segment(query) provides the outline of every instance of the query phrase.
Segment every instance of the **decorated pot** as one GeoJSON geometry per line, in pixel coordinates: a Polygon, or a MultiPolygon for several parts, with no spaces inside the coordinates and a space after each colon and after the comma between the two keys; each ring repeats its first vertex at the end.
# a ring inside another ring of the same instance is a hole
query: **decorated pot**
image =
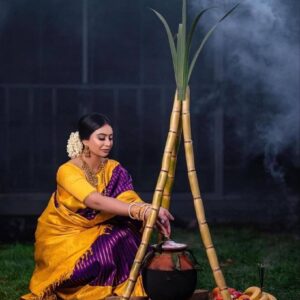
{"type": "Polygon", "coordinates": [[[196,287],[197,278],[196,263],[194,257],[188,249],[186,244],[176,243],[174,241],[168,240],[157,245],[154,245],[152,251],[146,256],[144,265],[142,271],[143,284],[146,291],[151,300],[186,300],[191,297],[196,287]]]}

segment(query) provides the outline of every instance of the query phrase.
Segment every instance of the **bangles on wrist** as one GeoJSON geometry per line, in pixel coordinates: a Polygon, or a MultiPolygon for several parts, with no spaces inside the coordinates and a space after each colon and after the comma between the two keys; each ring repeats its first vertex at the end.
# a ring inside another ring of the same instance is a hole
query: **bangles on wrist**
{"type": "Polygon", "coordinates": [[[151,205],[147,205],[143,211],[142,210],[141,216],[141,220],[144,221],[145,221],[146,212],[151,208],[151,205]]]}
{"type": "Polygon", "coordinates": [[[145,203],[141,205],[137,203],[133,202],[128,206],[128,214],[131,219],[142,221],[145,221],[145,217],[147,212],[151,207],[151,205],[145,203]]]}

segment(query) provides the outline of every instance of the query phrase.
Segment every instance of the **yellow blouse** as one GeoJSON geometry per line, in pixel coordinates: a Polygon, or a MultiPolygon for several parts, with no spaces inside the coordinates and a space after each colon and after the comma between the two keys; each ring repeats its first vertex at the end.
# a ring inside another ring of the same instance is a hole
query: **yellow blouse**
{"type": "MultiPolygon", "coordinates": [[[[102,170],[95,175],[98,177],[98,186],[96,187],[92,186],[86,179],[84,171],[79,167],[69,161],[59,167],[57,174],[57,189],[56,196],[58,203],[64,206],[68,209],[74,213],[80,209],[84,209],[87,208],[84,201],[87,196],[93,192],[102,192],[108,184],[112,176],[114,169],[120,164],[114,160],[108,160],[103,170],[102,170]]],[[[142,201],[138,195],[132,190],[128,190],[115,197],[118,199],[125,202],[129,203],[135,201],[142,201]]],[[[108,217],[112,217],[112,214],[102,213],[101,212],[103,221],[108,217]]],[[[99,218],[101,216],[98,216],[98,221],[100,221],[99,218]]]]}

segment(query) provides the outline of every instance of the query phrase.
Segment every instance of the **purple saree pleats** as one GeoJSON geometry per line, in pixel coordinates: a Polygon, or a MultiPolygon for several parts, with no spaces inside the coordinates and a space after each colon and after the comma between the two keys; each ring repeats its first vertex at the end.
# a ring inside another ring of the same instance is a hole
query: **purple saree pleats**
{"type": "Polygon", "coordinates": [[[106,233],[98,237],[91,247],[91,249],[78,263],[75,268],[72,276],[60,286],[61,288],[74,287],[88,284],[94,286],[116,286],[127,280],[140,240],[140,234],[137,229],[133,229],[133,224],[129,224],[129,221],[125,218],[121,218],[122,222],[118,217],[118,223],[110,226],[106,233]]]}
{"type": "Polygon", "coordinates": [[[116,197],[120,194],[124,192],[129,190],[133,190],[132,179],[128,172],[120,165],[118,165],[114,170],[111,178],[106,188],[106,195],[110,197],[116,197]]]}

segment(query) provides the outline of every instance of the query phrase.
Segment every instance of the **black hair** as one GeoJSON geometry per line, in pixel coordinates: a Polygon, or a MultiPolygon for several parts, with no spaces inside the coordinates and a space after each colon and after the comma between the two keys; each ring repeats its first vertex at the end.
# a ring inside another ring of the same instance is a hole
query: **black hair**
{"type": "Polygon", "coordinates": [[[78,122],[78,127],[79,135],[81,140],[88,140],[91,134],[96,130],[107,124],[111,126],[111,122],[110,121],[106,116],[99,113],[91,113],[81,117],[78,122]]]}

